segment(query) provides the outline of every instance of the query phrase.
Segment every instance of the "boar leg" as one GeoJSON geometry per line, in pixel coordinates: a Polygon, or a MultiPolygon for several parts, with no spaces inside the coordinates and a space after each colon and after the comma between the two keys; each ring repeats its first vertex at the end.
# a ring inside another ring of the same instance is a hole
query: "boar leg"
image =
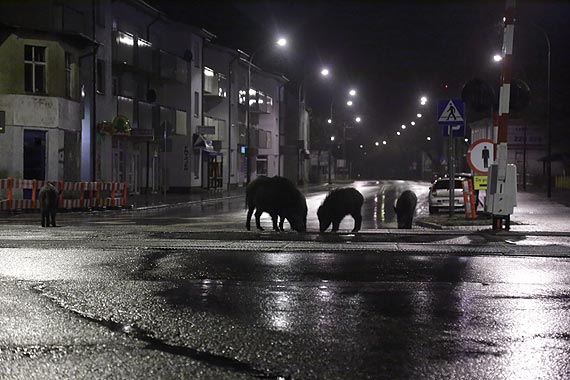
{"type": "Polygon", "coordinates": [[[251,217],[253,213],[254,208],[249,208],[247,215],[246,224],[246,228],[249,232],[250,228],[250,223],[251,217]]]}
{"type": "Polygon", "coordinates": [[[280,229],[278,227],[278,223],[277,225],[278,219],[278,215],[276,214],[271,214],[272,221],[273,225],[273,230],[276,231],[280,231],[280,229]]]}
{"type": "Polygon", "coordinates": [[[334,220],[332,224],[332,232],[337,232],[339,228],[340,224],[340,220],[334,220]]]}
{"type": "Polygon", "coordinates": [[[260,222],[260,218],[263,212],[263,211],[259,210],[256,210],[255,215],[256,222],[256,226],[258,230],[262,231],[265,230],[261,227],[260,222]]]}
{"type": "Polygon", "coordinates": [[[354,227],[352,231],[353,232],[355,233],[359,231],[361,227],[362,219],[362,218],[361,214],[354,214],[353,217],[355,222],[354,227]]]}

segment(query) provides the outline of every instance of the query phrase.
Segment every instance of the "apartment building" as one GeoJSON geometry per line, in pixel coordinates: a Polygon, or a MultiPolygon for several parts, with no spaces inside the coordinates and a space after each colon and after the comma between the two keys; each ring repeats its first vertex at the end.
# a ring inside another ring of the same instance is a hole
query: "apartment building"
{"type": "Polygon", "coordinates": [[[258,175],[277,175],[282,172],[279,146],[283,133],[281,107],[286,79],[249,64],[248,54],[213,44],[214,35],[202,29],[176,22],[143,1],[125,0],[86,2],[46,0],[21,4],[14,2],[0,3],[2,34],[0,41],[0,70],[4,75],[0,75],[0,113],[4,116],[6,126],[0,134],[1,155],[9,154],[13,160],[0,160],[1,177],[78,180],[127,181],[129,193],[150,192],[188,192],[192,188],[215,189],[245,185],[249,173],[252,180],[258,175]],[[246,94],[248,68],[251,72],[248,145],[246,94]],[[249,169],[247,153],[251,155],[249,169]]]}

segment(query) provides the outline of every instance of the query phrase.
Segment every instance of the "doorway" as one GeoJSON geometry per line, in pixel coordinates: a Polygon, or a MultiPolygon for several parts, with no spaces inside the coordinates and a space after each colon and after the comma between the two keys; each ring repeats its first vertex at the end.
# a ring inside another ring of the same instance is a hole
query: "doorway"
{"type": "Polygon", "coordinates": [[[24,147],[23,151],[24,157],[24,179],[30,179],[45,180],[46,176],[46,131],[28,130],[24,130],[24,147]]]}

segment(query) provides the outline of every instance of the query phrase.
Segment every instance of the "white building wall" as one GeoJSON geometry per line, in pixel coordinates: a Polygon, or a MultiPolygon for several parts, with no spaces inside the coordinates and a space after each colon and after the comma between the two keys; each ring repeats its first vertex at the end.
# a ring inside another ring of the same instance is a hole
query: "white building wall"
{"type": "Polygon", "coordinates": [[[0,160],[0,169],[9,172],[15,177],[23,178],[23,165],[24,130],[28,129],[46,131],[46,180],[57,180],[63,178],[63,163],[59,153],[64,148],[64,131],[80,133],[80,107],[79,103],[62,98],[24,95],[0,95],[0,109],[6,110],[6,132],[0,135],[0,149],[4,158],[10,157],[9,160],[0,160]]]}

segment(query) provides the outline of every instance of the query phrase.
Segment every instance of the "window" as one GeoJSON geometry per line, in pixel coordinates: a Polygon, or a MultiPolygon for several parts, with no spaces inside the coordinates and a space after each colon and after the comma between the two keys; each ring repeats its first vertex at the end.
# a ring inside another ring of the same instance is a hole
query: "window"
{"type": "Polygon", "coordinates": [[[104,60],[99,59],[97,60],[96,77],[96,89],[99,94],[104,94],[105,92],[105,64],[104,60]]]}
{"type": "Polygon", "coordinates": [[[194,94],[194,117],[198,117],[199,115],[199,103],[200,105],[199,98],[199,93],[196,91],[194,94]]]}
{"type": "Polygon", "coordinates": [[[68,98],[72,98],[73,96],[72,79],[72,57],[70,53],[69,52],[65,52],[65,85],[66,97],[68,98]]]}
{"type": "Polygon", "coordinates": [[[256,162],[256,172],[258,176],[263,175],[267,176],[268,174],[268,163],[267,156],[258,156],[256,162]]]}
{"type": "Polygon", "coordinates": [[[25,64],[25,91],[31,93],[46,93],[46,48],[37,46],[26,45],[24,46],[25,54],[24,60],[25,64]]]}

